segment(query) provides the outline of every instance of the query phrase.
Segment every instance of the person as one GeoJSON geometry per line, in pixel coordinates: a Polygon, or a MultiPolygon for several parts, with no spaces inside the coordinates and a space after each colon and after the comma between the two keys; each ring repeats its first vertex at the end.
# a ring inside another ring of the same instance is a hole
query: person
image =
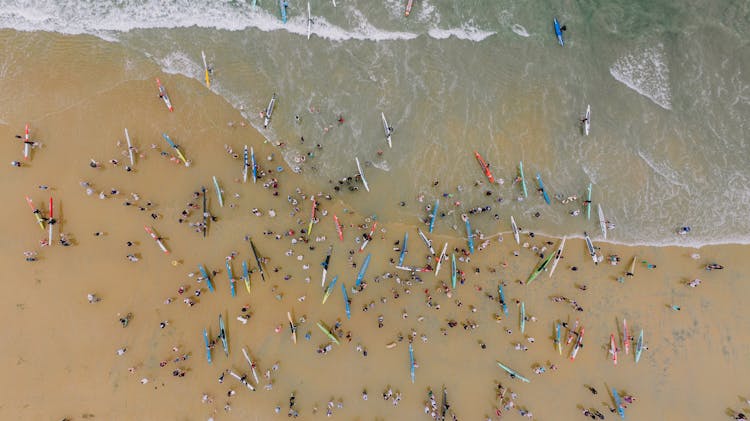
{"type": "Polygon", "coordinates": [[[678,230],[678,234],[680,235],[684,235],[688,234],[691,230],[692,229],[688,226],[683,226],[678,230]]]}
{"type": "Polygon", "coordinates": [[[723,266],[715,263],[711,263],[706,266],[706,270],[709,271],[716,269],[716,270],[720,270],[724,268],[723,266]]]}
{"type": "Polygon", "coordinates": [[[120,318],[119,320],[123,328],[127,327],[132,317],[132,313],[128,313],[126,316],[120,318]]]}

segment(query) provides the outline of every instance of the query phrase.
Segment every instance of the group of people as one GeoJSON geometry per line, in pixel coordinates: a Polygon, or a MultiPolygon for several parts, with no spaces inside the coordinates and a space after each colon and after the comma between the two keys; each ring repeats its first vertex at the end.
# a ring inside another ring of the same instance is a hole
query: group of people
{"type": "MultiPolygon", "coordinates": [[[[401,311],[401,321],[393,321],[395,344],[405,341],[411,344],[420,340],[424,344],[429,342],[428,334],[408,325],[413,320],[420,324],[427,317],[436,317],[442,305],[448,304],[454,314],[459,313],[462,317],[450,315],[445,319],[446,327],[439,323],[440,332],[444,335],[451,329],[460,325],[467,333],[479,329],[479,309],[472,305],[464,305],[458,291],[464,283],[474,281],[482,272],[478,265],[469,270],[473,256],[465,247],[453,247],[453,252],[463,268],[458,268],[459,284],[455,290],[440,280],[434,288],[415,270],[403,277],[389,272],[367,277],[373,281],[363,280],[358,288],[350,285],[353,296],[359,294],[366,301],[365,294],[369,285],[383,282],[385,288],[390,288],[393,302],[403,296],[419,296],[425,306],[426,316],[417,313],[417,317],[410,318],[406,310],[401,311]]],[[[306,274],[299,282],[310,283],[310,276],[306,276],[311,267],[308,257],[302,251],[316,251],[316,243],[326,242],[326,236],[311,238],[307,227],[307,220],[302,221],[303,205],[313,197],[332,202],[333,196],[324,193],[308,194],[297,188],[286,195],[286,204],[282,198],[277,208],[287,207],[289,217],[289,226],[263,228],[268,240],[288,241],[290,247],[286,256],[306,274]]],[[[186,223],[196,232],[206,234],[207,222],[221,222],[209,209],[202,209],[201,201],[206,198],[206,190],[192,191],[192,198],[174,217],[178,224],[186,223]]],[[[295,268],[285,268],[279,262],[284,257],[252,256],[256,258],[258,268],[253,270],[254,274],[273,260],[275,267],[271,268],[271,274],[280,273],[285,283],[273,285],[270,290],[279,303],[284,301],[283,289],[298,279],[294,277],[295,268]]],[[[526,407],[517,404],[518,395],[497,383],[497,406],[494,413],[498,416],[515,408],[522,417],[533,418],[532,412],[526,407]]],[[[261,186],[275,200],[289,187],[280,183],[282,176],[273,170],[264,171],[258,166],[261,186]]],[[[372,235],[369,230],[373,221],[366,220],[342,226],[347,231],[352,231],[357,244],[364,241],[371,242],[386,238],[384,230],[372,235]]],[[[177,294],[185,297],[183,301],[191,308],[199,303],[204,283],[209,280],[192,272],[189,276],[197,282],[198,286],[181,285],[177,294]]],[[[385,328],[385,315],[389,300],[383,296],[362,304],[362,312],[372,314],[379,328],[385,328]],[[383,312],[370,311],[377,306],[383,306],[383,312]]],[[[155,221],[164,217],[155,210],[156,205],[150,201],[143,203],[137,192],[123,198],[123,205],[139,209],[155,221]]],[[[330,333],[344,343],[350,343],[355,338],[362,339],[360,332],[350,330],[339,320],[335,320],[330,333]]],[[[361,176],[357,174],[332,182],[334,191],[348,190],[357,191],[362,181],[361,176]]],[[[551,243],[547,243],[530,233],[528,241],[536,244],[528,245],[529,254],[535,257],[544,257],[551,243]]],[[[425,406],[425,413],[434,419],[439,419],[446,408],[440,408],[434,395],[430,389],[425,406]]],[[[389,386],[383,392],[383,399],[398,407],[403,395],[389,386]]],[[[435,254],[421,250],[425,256],[419,267],[427,272],[434,272],[435,254]]],[[[292,392],[289,399],[287,416],[297,418],[300,414],[296,392],[292,392]]],[[[531,367],[538,376],[558,369],[557,365],[548,362],[544,364],[535,363],[531,367]]],[[[584,312],[577,300],[557,295],[552,297],[553,302],[567,302],[575,312],[584,312]]],[[[274,218],[278,210],[253,208],[249,212],[257,218],[274,218]]],[[[313,351],[322,356],[336,351],[333,342],[326,340],[313,351]]],[[[325,407],[327,416],[332,416],[336,408],[343,408],[343,398],[336,400],[332,398],[325,407]]],[[[244,325],[253,320],[248,305],[244,305],[236,319],[244,325]]],[[[514,342],[514,349],[526,351],[530,348],[526,344],[534,344],[536,340],[533,336],[523,335],[524,342],[514,342]]],[[[180,353],[177,357],[163,360],[161,366],[166,368],[170,360],[176,364],[187,363],[189,353],[180,353]]],[[[119,189],[100,190],[97,195],[102,200],[115,197],[122,197],[119,189]]],[[[473,207],[466,212],[472,215],[479,215],[492,211],[492,204],[473,207]]],[[[278,370],[278,362],[263,374],[266,379],[265,389],[270,390],[274,387],[270,372],[278,370]]],[[[131,249],[138,242],[128,241],[128,260],[134,263],[139,261],[139,254],[131,249]]],[[[353,269],[357,269],[356,247],[347,251],[346,259],[353,269]]],[[[582,410],[584,415],[593,419],[604,419],[604,414],[592,408],[582,410]]],[[[317,217],[312,218],[311,227],[317,227],[322,217],[329,215],[320,203],[317,217]]],[[[189,370],[184,366],[173,367],[170,371],[174,377],[183,378],[189,370]]],[[[208,349],[214,350],[218,341],[227,339],[223,332],[209,340],[208,349]]],[[[128,327],[133,319],[132,312],[118,317],[123,328],[128,327]]],[[[248,375],[236,375],[237,379],[250,390],[254,390],[248,375]]],[[[81,182],[88,195],[95,195],[97,191],[90,182],[81,182]]],[[[229,207],[239,206],[240,195],[236,193],[230,196],[229,207]]],[[[368,353],[367,348],[356,341],[356,351],[366,357],[368,353]]],[[[94,292],[87,295],[88,303],[95,303],[101,300],[94,292]]],[[[117,355],[128,358],[128,348],[124,346],[116,351],[117,355]]],[[[293,330],[304,324],[306,317],[290,323],[293,330]]],[[[624,405],[631,404],[636,399],[625,394],[622,398],[624,405]]],[[[226,152],[234,159],[241,159],[231,148],[225,145],[226,152]]],[[[722,269],[721,265],[713,263],[706,266],[706,271],[722,269]]],[[[499,323],[508,322],[498,311],[493,318],[499,323]]],[[[478,343],[483,350],[494,344],[479,339],[478,343]]],[[[492,274],[507,268],[506,264],[500,268],[492,266],[488,272],[492,274]]],[[[480,252],[489,248],[490,240],[485,240],[479,248],[480,252]]],[[[171,325],[168,320],[162,320],[158,325],[161,330],[171,325]]],[[[610,255],[610,263],[617,264],[620,260],[617,255],[610,255]]],[[[204,393],[203,400],[206,404],[212,404],[214,400],[204,393]]],[[[526,316],[524,322],[536,322],[536,316],[526,316]]],[[[470,234],[484,240],[483,234],[475,230],[470,234]]],[[[569,329],[571,335],[579,335],[563,321],[562,326],[569,329]]],[[[692,287],[698,286],[701,281],[697,278],[688,284],[692,287]]],[[[367,389],[362,388],[362,399],[368,401],[367,389]]],[[[568,197],[563,203],[576,202],[578,197],[568,197]]],[[[93,167],[101,170],[102,165],[92,159],[93,167]]],[[[398,253],[403,245],[397,242],[394,251],[398,253]]],[[[503,328],[509,336],[515,333],[508,327],[503,328]]],[[[227,393],[228,399],[236,395],[232,389],[227,393]]],[[[452,211],[445,211],[438,214],[442,217],[449,215],[452,211]]],[[[420,253],[413,250],[422,245],[411,247],[412,256],[420,253]]],[[[219,378],[221,384],[227,371],[222,371],[219,378]]],[[[280,333],[282,324],[278,323],[274,332],[280,333]]],[[[97,231],[94,236],[105,238],[104,233],[97,231]]],[[[163,303],[168,304],[173,303],[173,297],[169,297],[163,303]]],[[[233,252],[226,260],[232,260],[238,255],[233,252]]],[[[463,205],[457,200],[453,204],[457,209],[463,205]]],[[[312,336],[309,331],[303,336],[310,341],[312,336]]],[[[297,297],[300,303],[305,302],[305,295],[297,297]]],[[[443,197],[453,197],[453,193],[443,193],[443,197]]],[[[224,410],[232,410],[228,400],[224,410]]],[[[273,224],[278,225],[286,223],[277,219],[273,224]]],[[[281,412],[281,404],[274,408],[277,413],[281,412]]],[[[494,294],[487,294],[492,301],[496,301],[494,294]]],[[[497,296],[498,306],[505,304],[497,296]]],[[[117,160],[110,160],[110,164],[117,166],[117,160]]],[[[313,414],[318,411],[317,405],[313,405],[313,414]]],[[[485,196],[493,196],[493,192],[488,190],[485,196]]],[[[221,272],[213,270],[212,278],[221,272]]],[[[499,197],[494,201],[502,203],[503,198],[499,197]]],[[[407,206],[406,201],[400,201],[401,206],[407,206]]],[[[35,255],[26,255],[27,259],[35,258],[35,255]]],[[[474,187],[480,187],[484,183],[478,182],[474,187]]],[[[414,362],[411,368],[418,368],[418,364],[414,362]]],[[[357,215],[351,214],[348,218],[355,219],[357,215]]],[[[347,232],[348,242],[353,236],[347,232]]],[[[268,161],[272,160],[274,156],[268,155],[268,161]]],[[[395,265],[395,258],[391,258],[391,263],[395,265]]],[[[142,382],[147,383],[148,379],[143,377],[142,382]]],[[[433,211],[428,205],[426,211],[433,211]]],[[[429,223],[429,217],[422,222],[429,223]]],[[[521,255],[516,249],[514,255],[521,255]]],[[[436,181],[432,187],[439,186],[436,181]]],[[[617,409],[609,407],[612,412],[617,409]]]]}

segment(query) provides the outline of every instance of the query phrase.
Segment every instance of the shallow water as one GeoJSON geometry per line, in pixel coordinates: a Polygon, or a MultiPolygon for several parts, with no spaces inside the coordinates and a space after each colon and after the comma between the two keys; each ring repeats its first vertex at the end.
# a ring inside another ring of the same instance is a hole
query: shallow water
{"type": "MultiPolygon", "coordinates": [[[[538,210],[547,216],[533,224],[551,235],[576,235],[597,229],[597,222],[568,215],[579,208],[588,183],[593,183],[592,201],[603,206],[606,218],[618,226],[608,237],[624,244],[689,245],[746,242],[750,231],[743,211],[747,202],[746,115],[750,114],[747,71],[747,9],[741,1],[691,2],[677,6],[669,2],[609,2],[590,7],[572,6],[551,9],[543,4],[479,2],[459,7],[444,2],[420,1],[409,19],[403,18],[403,2],[344,2],[312,1],[312,37],[307,41],[306,2],[290,1],[288,23],[279,21],[277,3],[262,0],[256,9],[244,2],[217,2],[208,7],[179,2],[97,3],[67,1],[31,8],[23,2],[8,2],[0,14],[0,27],[94,35],[116,42],[135,56],[145,57],[165,71],[203,81],[202,50],[215,71],[211,89],[239,109],[254,127],[261,128],[259,114],[275,91],[280,96],[271,127],[261,133],[272,142],[285,142],[285,161],[302,171],[307,182],[319,184],[355,174],[354,156],[365,162],[365,173],[374,191],[384,191],[395,199],[384,203],[378,196],[356,199],[358,210],[389,220],[415,220],[425,213],[415,205],[404,210],[392,205],[425,194],[428,202],[443,193],[452,193],[462,203],[456,210],[487,204],[483,188],[470,188],[476,179],[485,181],[473,156],[474,149],[482,154],[505,184],[491,189],[505,201],[492,207],[504,221],[513,213],[522,225],[538,210]],[[573,205],[548,208],[535,196],[517,204],[520,190],[510,184],[522,159],[532,192],[535,173],[540,172],[552,197],[578,196],[573,205]],[[568,26],[565,48],[556,45],[550,23],[554,15],[568,26]],[[592,108],[592,133],[583,138],[578,121],[589,103],[592,108]],[[392,150],[386,147],[379,114],[384,111],[394,131],[392,150]],[[673,234],[684,224],[694,228],[688,239],[673,234]],[[316,156],[302,163],[298,160],[310,151],[316,156]],[[436,178],[441,182],[439,190],[428,188],[436,178]],[[347,121],[339,127],[336,120],[341,114],[347,121]]],[[[498,229],[493,219],[481,217],[473,225],[487,233],[498,229]]],[[[459,220],[452,217],[437,229],[447,230],[459,220]]]]}

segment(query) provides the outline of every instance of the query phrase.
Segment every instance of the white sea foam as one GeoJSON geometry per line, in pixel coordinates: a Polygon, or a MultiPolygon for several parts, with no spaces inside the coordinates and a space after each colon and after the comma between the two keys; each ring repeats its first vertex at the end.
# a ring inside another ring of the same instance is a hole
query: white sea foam
{"type": "Polygon", "coordinates": [[[498,18],[499,22],[504,26],[509,26],[512,31],[518,35],[524,37],[529,37],[530,35],[526,28],[520,24],[516,23],[513,23],[514,17],[512,12],[508,10],[503,10],[499,13],[498,18]]]}
{"type": "Polygon", "coordinates": [[[664,53],[664,46],[658,43],[657,45],[626,55],[618,59],[609,69],[611,74],[615,79],[644,96],[663,108],[671,110],[671,92],[669,82],[669,71],[664,53]]]}
{"type": "Polygon", "coordinates": [[[383,161],[372,162],[373,167],[374,167],[387,172],[391,170],[389,163],[385,160],[381,160],[383,161]]]}
{"type": "MultiPolygon", "coordinates": [[[[592,239],[595,246],[599,246],[602,244],[607,244],[620,245],[632,247],[645,246],[668,247],[672,246],[685,248],[698,249],[708,246],[733,244],[744,245],[750,244],[750,239],[740,235],[731,234],[728,236],[723,236],[717,240],[715,235],[707,238],[698,238],[687,236],[681,236],[675,233],[672,235],[659,237],[655,236],[651,238],[641,238],[637,240],[627,241],[622,241],[608,238],[608,240],[592,239]]],[[[556,238],[561,238],[561,236],[550,234],[541,230],[535,230],[535,234],[545,237],[556,238]]],[[[576,233],[566,233],[567,239],[584,239],[583,235],[576,233]]],[[[503,234],[510,235],[510,231],[503,234]]]]}
{"type": "Polygon", "coordinates": [[[405,19],[414,20],[423,23],[431,22],[436,23],[440,21],[440,15],[436,7],[429,0],[421,0],[413,2],[413,7],[409,17],[405,17],[406,1],[402,0],[382,0],[382,1],[390,19],[397,20],[405,19]]]}
{"type": "Polygon", "coordinates": [[[384,5],[383,5],[388,14],[389,18],[394,19],[399,19],[404,17],[405,9],[405,3],[401,0],[383,0],[384,5]]]}
{"type": "Polygon", "coordinates": [[[440,15],[435,6],[430,2],[426,0],[422,0],[418,5],[418,13],[417,17],[420,22],[440,22],[440,15]]]}
{"type": "Polygon", "coordinates": [[[173,51],[163,58],[155,58],[156,61],[165,73],[185,75],[184,76],[203,81],[203,66],[197,62],[198,58],[193,59],[185,53],[181,51],[173,51]]]}
{"type": "MultiPolygon", "coordinates": [[[[32,6],[26,0],[6,0],[0,10],[0,27],[25,31],[35,31],[39,30],[71,34],[90,34],[112,41],[117,40],[118,34],[138,29],[199,27],[235,31],[253,28],[266,32],[282,30],[303,36],[307,35],[307,13],[301,9],[289,8],[289,22],[283,24],[275,12],[229,1],[204,3],[190,3],[182,1],[168,2],[153,0],[126,3],[102,0],[93,3],[76,0],[41,2],[32,6]]],[[[350,7],[347,11],[354,22],[352,28],[344,28],[330,23],[323,17],[313,15],[312,31],[315,36],[334,41],[358,40],[375,41],[416,39],[420,34],[411,32],[382,30],[372,25],[361,12],[350,7]]],[[[436,29],[434,38],[441,39],[451,36],[468,40],[481,41],[493,33],[464,25],[460,28],[436,29]]],[[[427,6],[422,13],[432,13],[427,6]]]]}
{"type": "Polygon", "coordinates": [[[530,35],[526,29],[526,28],[519,24],[513,24],[511,28],[513,32],[520,36],[525,37],[529,37],[530,35]]]}
{"type": "Polygon", "coordinates": [[[671,184],[683,188],[688,194],[690,190],[688,185],[683,181],[686,177],[681,176],[677,171],[670,167],[667,162],[658,162],[654,159],[646,155],[643,151],[639,150],[637,153],[649,167],[671,184]]]}
{"type": "Polygon", "coordinates": [[[445,39],[452,37],[463,40],[469,40],[477,42],[481,41],[497,33],[495,32],[482,30],[468,23],[459,28],[451,28],[447,29],[433,28],[428,31],[429,36],[436,39],[445,39]]]}
{"type": "MultiPolygon", "coordinates": [[[[386,31],[375,28],[368,20],[362,12],[351,7],[348,11],[349,16],[354,22],[354,28],[346,30],[328,23],[328,28],[333,29],[341,33],[341,37],[333,40],[342,41],[350,39],[363,40],[372,40],[376,41],[413,39],[419,36],[415,33],[392,31],[386,31]]],[[[321,31],[320,36],[324,38],[333,39],[326,36],[328,31],[321,31]]]]}

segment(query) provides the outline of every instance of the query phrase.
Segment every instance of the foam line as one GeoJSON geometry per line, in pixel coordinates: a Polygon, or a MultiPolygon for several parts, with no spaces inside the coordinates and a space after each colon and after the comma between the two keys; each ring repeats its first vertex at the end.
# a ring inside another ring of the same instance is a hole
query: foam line
{"type": "MultiPolygon", "coordinates": [[[[194,27],[236,31],[252,28],[267,32],[282,30],[301,36],[307,37],[307,16],[300,10],[290,9],[290,20],[285,24],[273,13],[262,8],[254,9],[249,6],[230,2],[190,3],[189,7],[183,2],[162,2],[154,0],[123,4],[102,0],[93,7],[88,3],[75,0],[36,3],[33,7],[23,0],[8,0],[0,11],[0,27],[24,31],[47,31],[68,34],[91,34],[110,41],[116,41],[118,34],[141,29],[161,29],[194,27]]],[[[370,23],[363,14],[353,8],[350,13],[356,18],[352,28],[345,28],[332,24],[323,17],[313,15],[312,34],[317,37],[332,41],[360,40],[365,41],[410,40],[418,38],[420,33],[379,29],[370,23]]],[[[476,28],[469,24],[465,24],[458,28],[432,28],[427,31],[427,35],[437,39],[455,37],[459,39],[480,42],[495,33],[476,28]]]]}

